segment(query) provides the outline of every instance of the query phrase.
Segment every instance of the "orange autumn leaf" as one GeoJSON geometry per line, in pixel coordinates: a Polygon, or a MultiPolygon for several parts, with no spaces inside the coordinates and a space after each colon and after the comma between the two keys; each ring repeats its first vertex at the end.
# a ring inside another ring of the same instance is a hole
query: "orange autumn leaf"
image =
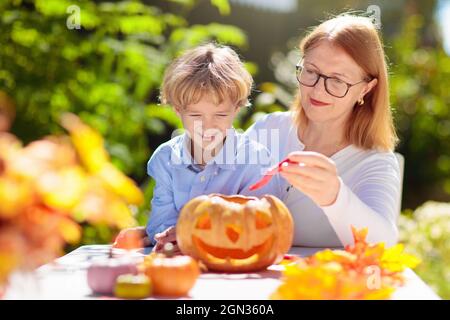
{"type": "Polygon", "coordinates": [[[355,245],[359,243],[361,243],[366,244],[366,240],[368,233],[368,228],[363,228],[358,230],[356,227],[352,226],[351,227],[355,245]]]}
{"type": "Polygon", "coordinates": [[[137,225],[130,204],[139,204],[143,202],[143,194],[134,182],[113,166],[103,144],[103,138],[97,132],[86,125],[74,114],[67,114],[62,118],[63,125],[69,132],[71,136],[48,137],[32,142],[25,146],[13,135],[6,133],[0,133],[0,287],[8,280],[8,276],[16,269],[32,269],[50,261],[62,254],[65,243],[77,244],[81,237],[81,222],[93,224],[105,224],[122,229],[137,225]],[[21,244],[20,248],[14,244],[21,244]]]}
{"type": "Polygon", "coordinates": [[[6,282],[8,274],[21,265],[25,249],[25,245],[24,240],[22,236],[19,231],[11,227],[7,227],[2,229],[1,228],[0,237],[0,286],[6,282]]]}
{"type": "Polygon", "coordinates": [[[328,262],[317,266],[304,265],[300,267],[293,265],[287,266],[284,275],[283,283],[271,297],[273,299],[292,299],[313,300],[324,299],[328,300],[367,299],[385,299],[389,297],[393,290],[385,285],[379,288],[373,289],[368,288],[365,275],[354,272],[346,271],[339,263],[333,262],[328,262]]]}
{"type": "Polygon", "coordinates": [[[391,248],[386,249],[384,243],[371,244],[366,241],[368,232],[367,228],[359,230],[352,226],[354,245],[345,246],[345,250],[333,250],[327,249],[319,252],[307,258],[301,258],[291,263],[287,260],[282,261],[285,268],[283,274],[282,283],[272,295],[272,299],[388,299],[398,286],[403,284],[403,277],[401,273],[406,267],[413,268],[419,263],[418,259],[403,252],[403,245],[399,244],[391,248]]]}
{"type": "Polygon", "coordinates": [[[33,199],[33,193],[28,183],[19,180],[12,177],[3,174],[0,178],[0,219],[11,219],[19,215],[28,205],[32,203],[33,199]]]}

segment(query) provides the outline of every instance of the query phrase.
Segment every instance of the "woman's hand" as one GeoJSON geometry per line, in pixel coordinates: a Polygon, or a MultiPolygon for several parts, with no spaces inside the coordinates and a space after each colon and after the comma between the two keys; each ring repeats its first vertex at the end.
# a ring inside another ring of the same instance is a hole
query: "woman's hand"
{"type": "Polygon", "coordinates": [[[334,161],[324,155],[317,152],[307,151],[297,151],[289,154],[288,159],[296,163],[284,163],[280,171],[281,176],[287,180],[291,184],[300,191],[311,198],[318,206],[327,206],[333,204],[337,197],[339,191],[340,185],[336,166],[334,161]]]}
{"type": "Polygon", "coordinates": [[[167,243],[172,243],[173,245],[173,249],[171,253],[174,254],[180,254],[181,252],[179,248],[176,243],[176,228],[177,227],[173,226],[168,228],[162,232],[155,235],[155,237],[154,237],[157,242],[154,248],[153,247],[153,251],[158,252],[164,252],[164,245],[167,243]]]}

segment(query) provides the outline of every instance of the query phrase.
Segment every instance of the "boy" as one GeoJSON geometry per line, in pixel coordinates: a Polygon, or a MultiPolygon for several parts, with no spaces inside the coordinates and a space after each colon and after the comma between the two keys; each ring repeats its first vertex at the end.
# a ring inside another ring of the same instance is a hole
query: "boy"
{"type": "MultiPolygon", "coordinates": [[[[280,181],[276,178],[264,188],[251,192],[248,187],[261,178],[262,174],[273,164],[269,153],[265,147],[234,130],[232,124],[241,107],[248,105],[248,101],[253,81],[251,76],[244,67],[237,54],[229,47],[206,44],[188,51],[174,61],[166,71],[163,82],[161,96],[162,103],[172,105],[183,124],[185,133],[159,146],[154,152],[148,163],[147,172],[156,181],[152,202],[152,213],[146,228],[147,239],[144,240],[144,245],[153,244],[155,251],[161,251],[166,243],[176,241],[175,226],[180,211],[184,204],[194,197],[211,193],[257,195],[269,193],[279,197],[281,193],[280,181]]],[[[138,228],[143,234],[143,227],[138,228]]],[[[175,251],[179,250],[175,243],[175,251]]]]}

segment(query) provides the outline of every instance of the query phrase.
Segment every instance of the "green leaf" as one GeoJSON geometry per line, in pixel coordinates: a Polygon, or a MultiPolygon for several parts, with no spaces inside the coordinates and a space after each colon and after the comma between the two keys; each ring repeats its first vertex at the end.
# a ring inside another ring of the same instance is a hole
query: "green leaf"
{"type": "Polygon", "coordinates": [[[19,23],[14,23],[13,29],[11,35],[12,40],[16,43],[22,45],[26,47],[30,47],[36,43],[39,38],[39,33],[36,29],[30,28],[25,28],[23,27],[21,22],[17,22],[19,23]]]}
{"type": "Polygon", "coordinates": [[[68,7],[75,4],[67,0],[36,0],[35,5],[37,11],[45,15],[46,16],[64,16],[68,15],[67,10],[68,7]]]}
{"type": "Polygon", "coordinates": [[[229,15],[231,11],[230,5],[228,0],[211,0],[211,4],[216,7],[217,7],[221,15],[229,15]]]}
{"type": "Polygon", "coordinates": [[[150,118],[157,118],[161,120],[163,120],[168,124],[175,128],[182,128],[182,123],[181,121],[175,112],[170,106],[151,104],[146,107],[146,116],[150,118]]]}
{"type": "Polygon", "coordinates": [[[164,29],[164,23],[158,18],[150,16],[140,16],[128,16],[119,18],[118,22],[120,31],[123,33],[128,34],[143,33],[147,32],[154,35],[160,35],[164,29]]]}

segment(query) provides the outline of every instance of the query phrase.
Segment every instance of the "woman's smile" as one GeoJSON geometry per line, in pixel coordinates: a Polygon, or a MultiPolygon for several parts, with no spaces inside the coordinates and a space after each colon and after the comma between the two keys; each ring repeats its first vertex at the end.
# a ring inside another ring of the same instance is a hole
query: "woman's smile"
{"type": "Polygon", "coordinates": [[[315,106],[316,107],[323,107],[331,105],[329,104],[331,103],[326,103],[319,100],[314,99],[310,97],[310,101],[311,105],[315,106]]]}

